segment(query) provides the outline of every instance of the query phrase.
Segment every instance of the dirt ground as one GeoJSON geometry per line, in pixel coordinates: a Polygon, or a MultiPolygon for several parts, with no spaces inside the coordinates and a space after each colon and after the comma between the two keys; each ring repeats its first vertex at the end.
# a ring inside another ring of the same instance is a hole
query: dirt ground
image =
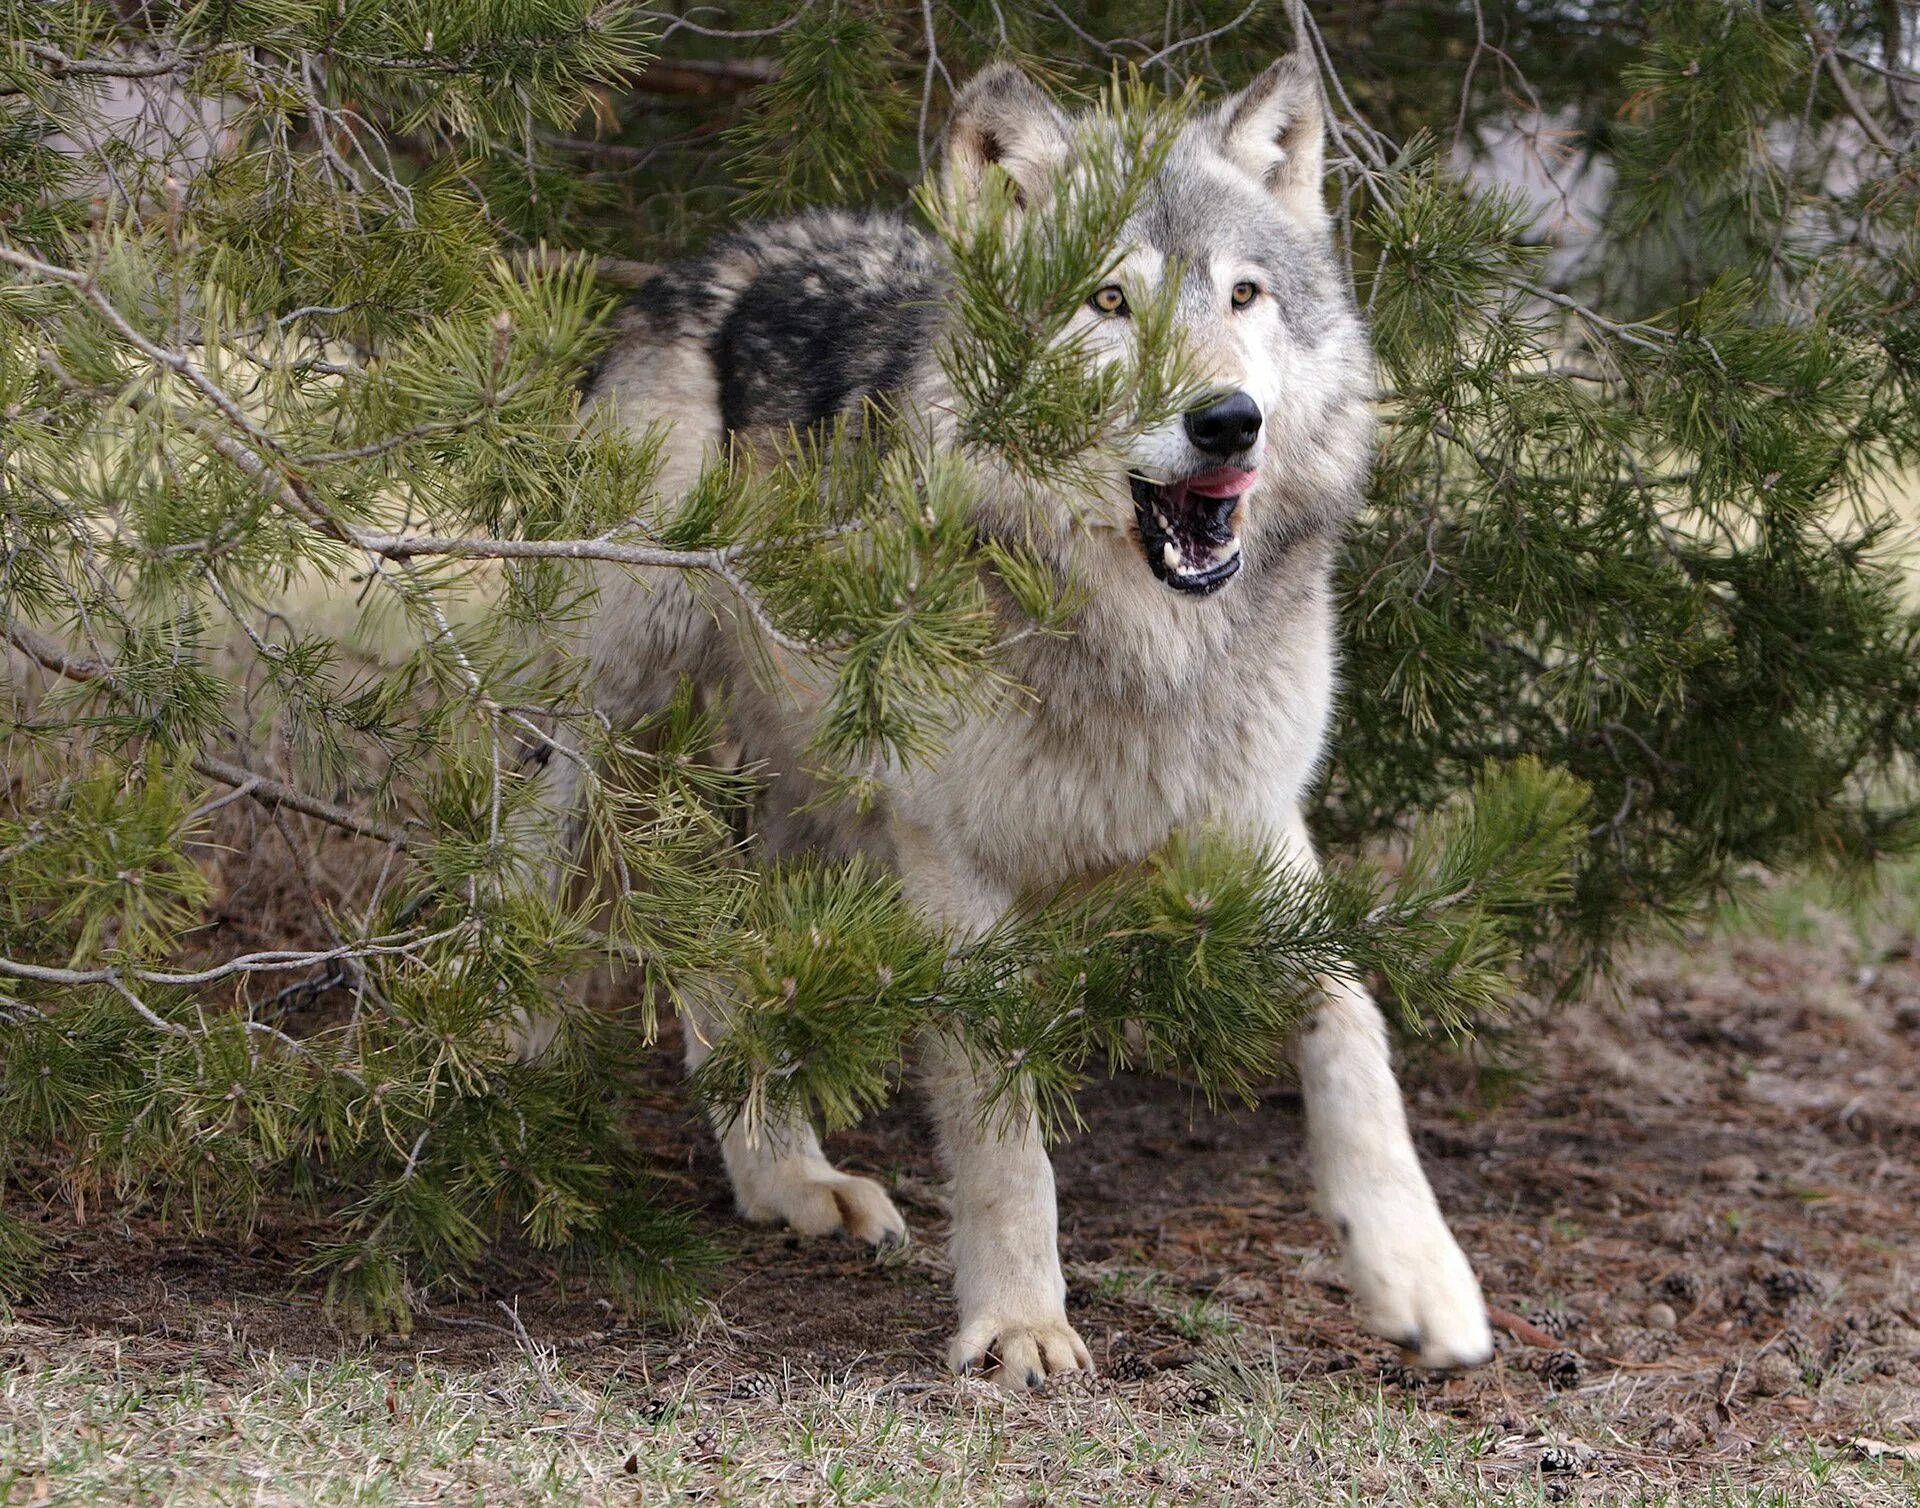
{"type": "MultiPolygon", "coordinates": [[[[1092,1389],[1204,1413],[1258,1372],[1269,1386],[1366,1391],[1474,1442],[1481,1459],[1557,1501],[1773,1481],[1778,1471],[1854,1462],[1900,1501],[1920,1485],[1920,964],[1911,927],[1865,948],[1816,910],[1783,930],[1649,952],[1626,971],[1620,1002],[1561,1014],[1530,1078],[1489,1104],[1459,1060],[1421,1057],[1408,1070],[1411,1115],[1436,1188],[1504,1326],[1493,1363],[1466,1377],[1414,1374],[1352,1324],[1327,1231],[1309,1214],[1297,1096],[1278,1087],[1256,1112],[1211,1113],[1175,1085],[1120,1077],[1084,1095],[1085,1130],[1057,1151],[1070,1312],[1103,1373],[1092,1389]]],[[[530,1344],[579,1374],[637,1377],[662,1394],[750,1399],[805,1374],[908,1390],[935,1386],[951,1314],[944,1290],[941,1195],[926,1135],[909,1103],[836,1140],[834,1156],[890,1186],[919,1238],[905,1257],[883,1265],[845,1242],[810,1243],[733,1220],[721,1169],[662,1052],[641,1128],[715,1238],[729,1250],[709,1320],[688,1336],[638,1326],[537,1271],[501,1274],[494,1290],[434,1309],[411,1336],[372,1344],[391,1363],[477,1368],[530,1344]]],[[[294,1277],[309,1231],[269,1228],[244,1252],[110,1212],[52,1228],[59,1252],[45,1287],[0,1334],[0,1361],[116,1336],[152,1365],[237,1366],[247,1357],[335,1357],[367,1347],[335,1330],[294,1277]]]]}

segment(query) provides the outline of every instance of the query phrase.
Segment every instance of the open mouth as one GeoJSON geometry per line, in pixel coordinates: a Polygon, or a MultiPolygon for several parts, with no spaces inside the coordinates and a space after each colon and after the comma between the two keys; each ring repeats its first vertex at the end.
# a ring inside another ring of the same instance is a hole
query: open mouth
{"type": "Polygon", "coordinates": [[[1223,466],[1158,483],[1134,472],[1129,475],[1143,553],[1155,577],[1175,590],[1203,595],[1217,591],[1239,571],[1242,561],[1238,524],[1241,500],[1256,478],[1257,472],[1223,466]]]}

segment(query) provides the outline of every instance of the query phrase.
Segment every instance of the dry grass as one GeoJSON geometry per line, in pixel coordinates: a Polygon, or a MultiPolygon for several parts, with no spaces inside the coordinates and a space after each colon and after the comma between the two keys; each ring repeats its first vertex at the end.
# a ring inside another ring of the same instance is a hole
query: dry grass
{"type": "Polygon", "coordinates": [[[658,1391],[637,1376],[582,1374],[539,1352],[477,1370],[365,1358],[316,1363],[264,1355],[226,1365],[158,1368],[123,1341],[78,1344],[53,1332],[14,1325],[5,1338],[12,1360],[0,1378],[0,1487],[12,1503],[165,1504],[657,1503],[756,1504],[1323,1504],[1331,1502],[1455,1505],[1576,1501],[1888,1505],[1913,1502],[1920,1483],[1914,1468],[1789,1440],[1774,1442],[1738,1473],[1675,1484],[1659,1459],[1596,1453],[1575,1428],[1606,1409],[1596,1397],[1543,1433],[1467,1428],[1377,1388],[1286,1383],[1254,1357],[1215,1362],[1210,1386],[1188,1377],[1177,1391],[1107,1383],[1045,1399],[1012,1398],[981,1382],[912,1380],[884,1382],[796,1374],[658,1391]]]}

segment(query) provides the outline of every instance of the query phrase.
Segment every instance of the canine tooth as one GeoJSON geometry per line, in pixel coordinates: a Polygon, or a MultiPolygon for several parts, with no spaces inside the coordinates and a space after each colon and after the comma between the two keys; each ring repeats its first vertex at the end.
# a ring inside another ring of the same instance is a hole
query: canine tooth
{"type": "Polygon", "coordinates": [[[1166,515],[1157,509],[1154,516],[1157,524],[1163,531],[1170,529],[1170,525],[1166,515]]]}
{"type": "Polygon", "coordinates": [[[1168,570],[1178,570],[1180,566],[1180,554],[1171,542],[1164,542],[1162,550],[1163,560],[1168,570]]]}

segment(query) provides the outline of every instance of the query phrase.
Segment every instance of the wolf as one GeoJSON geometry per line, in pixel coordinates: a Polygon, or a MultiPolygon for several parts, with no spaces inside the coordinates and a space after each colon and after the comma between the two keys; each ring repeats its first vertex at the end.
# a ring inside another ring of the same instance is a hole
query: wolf
{"type": "MultiPolygon", "coordinates": [[[[1183,827],[1214,823],[1309,867],[1316,863],[1300,804],[1321,760],[1336,681],[1331,575],[1341,525],[1360,507],[1371,447],[1373,368],[1323,200],[1323,106],[1315,68],[1299,55],[1279,60],[1246,89],[1184,118],[1126,225],[1120,258],[1068,327],[1092,360],[1122,360],[1134,339],[1131,311],[1170,296],[1208,399],[1131,440],[1094,498],[1055,496],[1010,472],[986,477],[976,508],[979,534],[1035,541],[1086,595],[1069,635],[1014,635],[1009,668],[1032,697],[965,716],[938,758],[885,773],[879,798],[858,815],[828,800],[802,766],[821,703],[804,674],[756,674],[768,650],[745,602],[695,588],[677,571],[604,567],[583,648],[597,710],[628,726],[665,706],[685,678],[723,707],[736,754],[768,773],[755,824],[765,855],[863,856],[890,869],[922,916],[959,940],[982,934],[1027,897],[1144,859],[1183,827]]],[[[940,245],[894,215],[817,212],[728,234],[699,257],[660,270],[634,296],[586,397],[587,412],[635,433],[665,431],[659,486],[682,491],[732,445],[771,442],[883,398],[950,435],[951,412],[937,356],[948,283],[940,245]]],[[[1476,1276],[1443,1219],[1412,1145],[1380,1012],[1356,980],[1329,976],[1295,1043],[1318,1204],[1337,1235],[1363,1322],[1430,1368],[1474,1366],[1492,1351],[1476,1276]]],[[[983,1111],[988,1082],[951,1041],[924,1042],[918,1067],[952,1184],[951,1252],[958,1323],[947,1360],[1020,1389],[1092,1363],[1066,1311],[1053,1174],[1036,1117],[1024,1110],[983,1111]]],[[[1014,65],[992,65],[958,93],[943,144],[945,191],[964,198],[1006,174],[1018,215],[1060,190],[1094,136],[1014,65]]],[[[834,1168],[803,1117],[755,1129],[721,1124],[721,1153],[743,1215],[809,1235],[842,1232],[877,1246],[906,1239],[906,1223],[879,1184],[834,1168]]],[[[688,1068],[700,1066],[725,1028],[724,1008],[691,1006],[684,1019],[688,1068]]]]}

